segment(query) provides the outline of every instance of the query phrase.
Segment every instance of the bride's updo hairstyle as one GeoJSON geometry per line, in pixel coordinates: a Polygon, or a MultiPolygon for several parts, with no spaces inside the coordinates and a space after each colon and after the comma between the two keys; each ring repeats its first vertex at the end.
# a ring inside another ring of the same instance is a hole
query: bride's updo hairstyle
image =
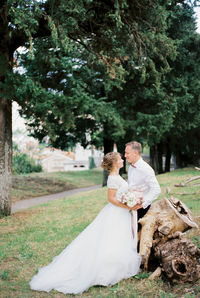
{"type": "Polygon", "coordinates": [[[104,170],[111,171],[114,163],[117,161],[118,157],[120,157],[120,154],[117,152],[110,152],[105,155],[101,164],[101,166],[104,170]]]}

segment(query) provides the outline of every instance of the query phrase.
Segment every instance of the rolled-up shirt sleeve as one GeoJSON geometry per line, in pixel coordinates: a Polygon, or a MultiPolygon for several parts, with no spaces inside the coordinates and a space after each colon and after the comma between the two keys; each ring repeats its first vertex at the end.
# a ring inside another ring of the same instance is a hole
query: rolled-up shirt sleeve
{"type": "Polygon", "coordinates": [[[143,201],[142,205],[144,209],[148,207],[152,202],[154,200],[158,197],[161,192],[161,189],[159,184],[157,180],[153,170],[152,171],[148,171],[147,175],[145,177],[145,183],[148,188],[148,191],[144,193],[143,197],[143,201]]]}

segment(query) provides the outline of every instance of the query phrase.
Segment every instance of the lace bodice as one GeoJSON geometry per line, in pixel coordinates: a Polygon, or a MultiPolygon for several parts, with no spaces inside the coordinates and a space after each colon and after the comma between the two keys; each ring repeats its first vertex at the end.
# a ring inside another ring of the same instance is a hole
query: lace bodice
{"type": "Polygon", "coordinates": [[[123,186],[128,184],[127,183],[120,175],[109,175],[107,183],[107,187],[110,188],[114,189],[118,189],[123,186]]]}

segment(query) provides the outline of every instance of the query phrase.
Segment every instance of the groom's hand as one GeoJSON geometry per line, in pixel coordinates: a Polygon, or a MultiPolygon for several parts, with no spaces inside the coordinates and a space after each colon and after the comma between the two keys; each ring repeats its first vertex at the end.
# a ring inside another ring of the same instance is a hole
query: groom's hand
{"type": "Polygon", "coordinates": [[[141,208],[143,208],[142,204],[136,204],[135,206],[130,209],[135,210],[137,210],[141,208]]]}

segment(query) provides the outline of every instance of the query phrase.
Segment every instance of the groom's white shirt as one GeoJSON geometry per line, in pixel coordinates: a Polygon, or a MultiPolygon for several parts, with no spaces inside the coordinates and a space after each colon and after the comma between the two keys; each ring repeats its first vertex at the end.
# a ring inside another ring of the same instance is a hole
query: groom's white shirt
{"type": "Polygon", "coordinates": [[[137,188],[143,191],[143,203],[142,205],[144,209],[148,207],[152,202],[152,201],[156,199],[161,192],[161,190],[153,169],[149,166],[149,164],[144,161],[141,156],[141,158],[134,164],[134,167],[130,165],[128,172],[128,181],[129,187],[133,188],[137,188]]]}

